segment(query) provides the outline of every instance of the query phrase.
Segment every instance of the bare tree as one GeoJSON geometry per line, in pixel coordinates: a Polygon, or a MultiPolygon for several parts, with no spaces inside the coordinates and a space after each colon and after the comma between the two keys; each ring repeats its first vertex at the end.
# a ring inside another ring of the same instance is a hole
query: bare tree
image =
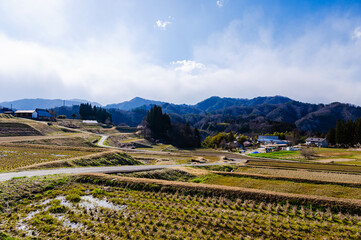
{"type": "Polygon", "coordinates": [[[315,151],[312,149],[314,148],[308,147],[304,148],[303,147],[300,151],[301,156],[302,156],[306,159],[310,159],[315,155],[315,151]]]}

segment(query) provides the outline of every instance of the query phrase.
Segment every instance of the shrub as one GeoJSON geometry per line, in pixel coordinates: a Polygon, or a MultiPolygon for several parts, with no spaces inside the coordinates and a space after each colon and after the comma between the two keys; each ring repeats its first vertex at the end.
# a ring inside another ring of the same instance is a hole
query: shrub
{"type": "Polygon", "coordinates": [[[71,193],[73,194],[69,194],[66,198],[66,200],[71,201],[69,202],[77,203],[81,201],[81,197],[77,194],[75,193],[71,193]]]}

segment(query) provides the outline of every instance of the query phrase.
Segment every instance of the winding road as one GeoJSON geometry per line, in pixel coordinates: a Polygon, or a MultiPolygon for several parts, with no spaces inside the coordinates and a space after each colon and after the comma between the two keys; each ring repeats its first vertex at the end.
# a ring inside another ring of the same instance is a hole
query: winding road
{"type": "MultiPolygon", "coordinates": [[[[10,180],[14,178],[41,176],[57,174],[70,174],[93,173],[122,173],[144,171],[148,171],[160,169],[176,167],[193,166],[202,166],[221,165],[226,163],[222,162],[220,163],[207,163],[187,164],[165,165],[128,165],[126,166],[92,167],[61,168],[53,169],[31,170],[0,173],[0,182],[10,180]]],[[[31,138],[31,140],[35,140],[52,138],[56,138],[73,137],[78,136],[82,134],[91,134],[91,133],[79,130],[78,134],[54,136],[32,136],[28,139],[24,139],[24,137],[4,138],[0,138],[0,142],[14,142],[28,140],[31,138]]],[[[98,134],[102,138],[98,141],[97,145],[104,148],[108,148],[122,150],[126,152],[151,153],[166,154],[168,155],[173,153],[166,153],[157,151],[145,150],[140,150],[125,148],[121,148],[105,145],[105,142],[109,136],[102,134],[98,134]]],[[[243,159],[237,159],[236,162],[241,162],[243,159]]]]}

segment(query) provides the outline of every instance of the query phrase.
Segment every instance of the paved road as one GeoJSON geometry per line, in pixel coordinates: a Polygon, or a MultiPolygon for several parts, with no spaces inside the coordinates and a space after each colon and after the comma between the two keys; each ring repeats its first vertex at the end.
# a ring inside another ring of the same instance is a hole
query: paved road
{"type": "Polygon", "coordinates": [[[92,173],[123,173],[130,172],[145,171],[161,169],[168,168],[184,166],[201,166],[220,165],[225,163],[210,163],[206,164],[194,164],[160,165],[143,165],[123,166],[101,167],[92,167],[70,168],[65,168],[42,170],[33,170],[17,172],[0,173],[0,182],[9,180],[15,177],[24,177],[41,176],[57,174],[69,174],[92,173]]]}

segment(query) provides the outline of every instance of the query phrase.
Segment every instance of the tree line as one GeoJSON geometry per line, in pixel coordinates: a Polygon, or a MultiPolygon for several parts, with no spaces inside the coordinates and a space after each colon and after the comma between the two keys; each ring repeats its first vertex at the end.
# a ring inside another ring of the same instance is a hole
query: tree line
{"type": "Polygon", "coordinates": [[[344,120],[339,119],[336,124],[336,128],[330,127],[329,131],[326,137],[329,143],[329,144],[337,146],[346,147],[354,146],[358,144],[361,144],[361,118],[358,119],[354,121],[352,120],[342,121],[344,120]]]}
{"type": "Polygon", "coordinates": [[[112,121],[111,114],[106,111],[106,109],[99,107],[93,106],[89,103],[84,103],[86,104],[81,104],[79,108],[79,114],[81,119],[86,120],[97,120],[98,122],[105,123],[111,123],[112,121]]]}
{"type": "Polygon", "coordinates": [[[200,147],[201,143],[201,137],[200,133],[197,128],[193,128],[188,124],[182,124],[180,123],[172,124],[170,118],[168,114],[162,112],[162,107],[155,105],[148,112],[145,120],[143,133],[145,138],[153,142],[158,141],[171,144],[177,147],[186,148],[200,147]]]}
{"type": "Polygon", "coordinates": [[[240,135],[234,134],[232,131],[228,133],[224,132],[219,133],[213,136],[209,136],[205,138],[201,145],[207,148],[213,148],[215,149],[220,148],[232,150],[232,149],[237,148],[244,145],[244,142],[248,141],[252,142],[252,139],[244,135],[238,134],[240,135]]]}

